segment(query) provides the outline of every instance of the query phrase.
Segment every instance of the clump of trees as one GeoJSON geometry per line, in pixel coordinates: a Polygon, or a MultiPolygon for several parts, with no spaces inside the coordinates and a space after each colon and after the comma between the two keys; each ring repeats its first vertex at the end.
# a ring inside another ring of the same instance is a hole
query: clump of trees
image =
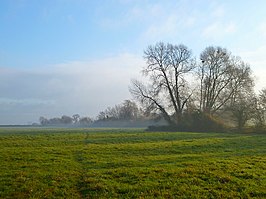
{"type": "Polygon", "coordinates": [[[164,123],[160,115],[155,113],[152,114],[143,112],[134,101],[126,100],[120,104],[116,105],[112,107],[108,107],[104,110],[99,113],[95,120],[90,117],[82,117],[78,114],[74,114],[72,117],[64,115],[61,117],[56,117],[49,119],[43,117],[39,117],[40,125],[45,126],[76,126],[99,127],[145,127],[149,125],[154,124],[159,122],[164,123]]]}
{"type": "Polygon", "coordinates": [[[255,94],[254,89],[255,85],[250,66],[239,57],[233,55],[225,48],[211,46],[204,49],[200,55],[199,61],[193,56],[191,50],[187,47],[183,45],[166,44],[161,42],[154,45],[148,46],[144,53],[144,57],[146,64],[142,71],[143,75],[148,79],[145,83],[133,79],[130,88],[130,92],[141,105],[144,111],[155,113],[160,113],[167,122],[169,126],[185,130],[223,130],[228,126],[225,121],[233,121],[230,126],[234,126],[241,130],[248,124],[261,128],[265,127],[266,95],[266,89],[262,90],[259,95],[255,94]]]}
{"type": "Polygon", "coordinates": [[[136,120],[140,118],[142,114],[141,111],[135,103],[129,100],[125,100],[122,104],[115,105],[114,107],[109,107],[105,110],[100,112],[98,116],[97,117],[99,121],[116,120],[136,120]]]}
{"type": "Polygon", "coordinates": [[[109,107],[99,113],[94,123],[94,126],[107,127],[146,127],[150,125],[158,124],[165,124],[165,122],[162,118],[160,114],[154,113],[149,113],[145,112],[140,108],[138,106],[135,102],[129,100],[125,100],[123,103],[113,106],[114,107],[109,107]]]}
{"type": "Polygon", "coordinates": [[[71,117],[66,115],[64,115],[61,117],[56,117],[48,119],[44,117],[43,116],[39,118],[40,125],[45,126],[90,126],[93,122],[93,120],[89,117],[80,117],[80,115],[79,114],[75,114],[71,117]]]}

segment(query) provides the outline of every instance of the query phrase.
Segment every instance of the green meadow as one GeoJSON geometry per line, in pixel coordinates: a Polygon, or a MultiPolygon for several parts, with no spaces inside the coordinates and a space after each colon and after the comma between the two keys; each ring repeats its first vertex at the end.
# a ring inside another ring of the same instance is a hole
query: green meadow
{"type": "Polygon", "coordinates": [[[1,128],[0,133],[0,198],[266,198],[266,134],[213,133],[173,132],[147,132],[142,129],[71,129],[27,128],[1,128]]]}

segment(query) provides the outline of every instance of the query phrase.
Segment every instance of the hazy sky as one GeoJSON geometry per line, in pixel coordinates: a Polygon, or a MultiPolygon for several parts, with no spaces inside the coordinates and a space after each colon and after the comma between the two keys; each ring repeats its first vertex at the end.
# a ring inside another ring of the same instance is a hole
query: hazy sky
{"type": "Polygon", "coordinates": [[[266,0],[163,0],[159,1],[153,0],[0,0],[0,124],[25,124],[38,121],[39,116],[51,117],[78,114],[85,116],[96,116],[99,111],[131,98],[128,88],[131,79],[140,76],[139,72],[145,63],[143,61],[143,50],[149,45],[161,41],[176,44],[184,44],[190,48],[197,57],[204,48],[211,45],[225,47],[235,55],[241,56],[243,60],[250,64],[255,76],[258,90],[266,85],[266,0]]]}

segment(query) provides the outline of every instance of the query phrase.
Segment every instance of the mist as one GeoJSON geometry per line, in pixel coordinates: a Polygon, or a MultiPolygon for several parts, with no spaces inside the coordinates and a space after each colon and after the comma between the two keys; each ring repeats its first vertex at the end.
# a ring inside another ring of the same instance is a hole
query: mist
{"type": "Polygon", "coordinates": [[[141,57],[128,54],[120,54],[120,55],[99,60],[89,61],[82,61],[69,62],[43,67],[37,67],[33,69],[7,68],[0,68],[0,124],[30,124],[38,121],[40,116],[49,117],[78,114],[86,116],[94,117],[102,110],[108,106],[116,104],[131,97],[128,91],[128,86],[131,78],[139,76],[139,72],[144,63],[141,57]]]}

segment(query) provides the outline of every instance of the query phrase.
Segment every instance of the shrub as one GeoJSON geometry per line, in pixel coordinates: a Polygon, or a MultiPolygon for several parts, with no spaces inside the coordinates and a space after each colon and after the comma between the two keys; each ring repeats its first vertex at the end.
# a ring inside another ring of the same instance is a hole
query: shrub
{"type": "Polygon", "coordinates": [[[148,127],[148,131],[185,131],[204,132],[224,132],[228,130],[228,129],[224,124],[223,122],[214,117],[209,114],[204,113],[199,111],[195,111],[191,113],[185,113],[178,123],[177,125],[159,126],[150,126],[148,127]]]}
{"type": "Polygon", "coordinates": [[[208,132],[212,131],[217,132],[223,132],[227,129],[223,122],[209,114],[197,111],[195,111],[189,114],[185,114],[180,123],[181,127],[184,126],[184,128],[188,128],[190,130],[200,132],[208,132]]]}

